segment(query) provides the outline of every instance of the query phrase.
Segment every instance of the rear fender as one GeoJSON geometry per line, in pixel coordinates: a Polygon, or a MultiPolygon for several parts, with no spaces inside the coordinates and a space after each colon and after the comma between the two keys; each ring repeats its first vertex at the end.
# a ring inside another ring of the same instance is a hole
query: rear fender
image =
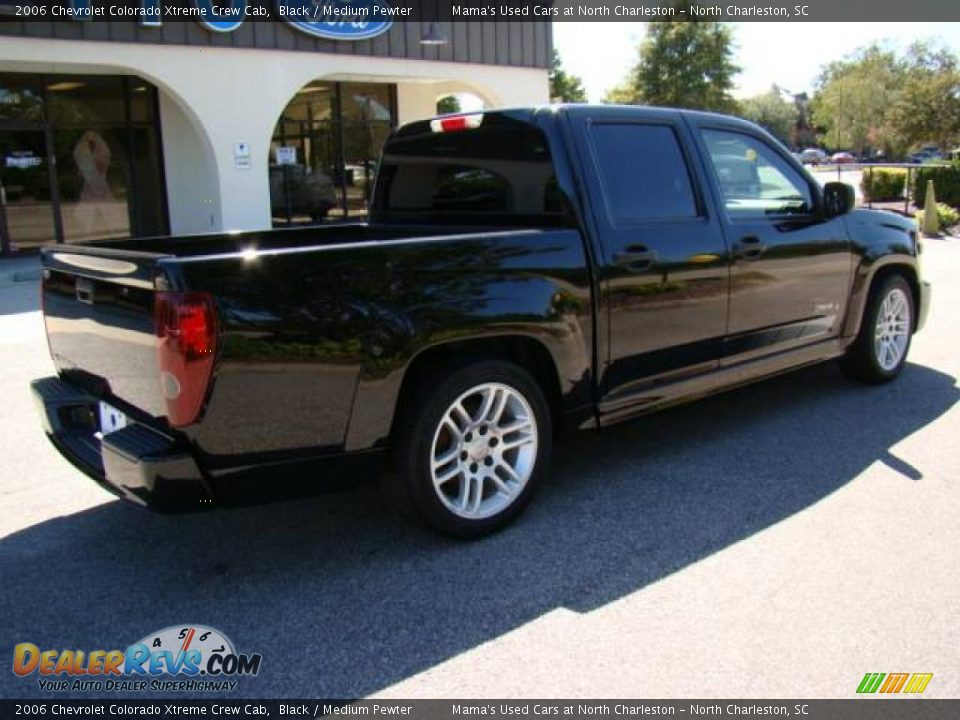
{"type": "Polygon", "coordinates": [[[565,415],[591,417],[593,410],[588,339],[584,338],[578,324],[570,322],[549,326],[540,325],[507,327],[481,333],[466,333],[455,338],[434,339],[410,354],[402,365],[385,374],[365,372],[359,382],[344,447],[347,451],[364,449],[387,444],[404,381],[412,370],[428,355],[447,350],[462,357],[461,347],[468,347],[467,356],[474,353],[478,359],[499,356],[503,341],[515,338],[532,340],[544,348],[550,356],[560,394],[558,410],[565,415]]]}

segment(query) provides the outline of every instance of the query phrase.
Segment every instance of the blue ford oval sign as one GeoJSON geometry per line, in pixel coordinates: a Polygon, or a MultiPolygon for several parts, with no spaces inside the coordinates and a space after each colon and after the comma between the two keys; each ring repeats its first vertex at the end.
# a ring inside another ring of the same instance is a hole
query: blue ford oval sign
{"type": "Polygon", "coordinates": [[[386,32],[394,22],[390,18],[395,11],[386,0],[277,0],[277,13],[291,25],[302,32],[318,37],[339,40],[355,40],[371,38],[386,32]]]}

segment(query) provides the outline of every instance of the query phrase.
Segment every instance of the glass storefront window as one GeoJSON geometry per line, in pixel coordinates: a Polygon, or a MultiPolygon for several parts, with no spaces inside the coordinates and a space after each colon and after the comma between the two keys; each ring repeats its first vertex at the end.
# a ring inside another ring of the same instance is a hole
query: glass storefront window
{"type": "Polygon", "coordinates": [[[97,123],[126,123],[126,101],[124,83],[124,78],[115,76],[63,76],[48,76],[46,86],[48,105],[48,120],[55,125],[71,125],[97,123]]]}
{"type": "Polygon", "coordinates": [[[390,92],[390,86],[382,84],[362,83],[341,83],[342,121],[347,122],[354,121],[365,122],[374,121],[391,122],[392,118],[390,92]]]}
{"type": "Polygon", "coordinates": [[[345,186],[347,214],[351,216],[361,216],[366,215],[373,184],[377,159],[391,129],[391,123],[383,121],[343,123],[343,131],[345,186]]]}
{"type": "Polygon", "coordinates": [[[270,150],[270,177],[271,211],[275,225],[299,224],[366,215],[377,157],[394,123],[394,87],[386,84],[316,82],[305,86],[288,104],[276,126],[270,150]]]}
{"type": "Polygon", "coordinates": [[[0,236],[4,249],[24,248],[57,241],[80,242],[101,238],[165,234],[167,228],[155,88],[144,80],[132,76],[38,75],[0,73],[0,193],[7,198],[7,206],[0,214],[0,236]]]}
{"type": "Polygon", "coordinates": [[[136,192],[131,194],[132,214],[135,220],[135,229],[138,236],[160,235],[167,231],[164,179],[158,169],[162,166],[162,158],[159,133],[155,126],[134,126],[131,130],[130,166],[136,192]]]}
{"type": "Polygon", "coordinates": [[[129,88],[130,120],[135,123],[153,123],[156,115],[156,94],[149,84],[136,78],[128,78],[129,88]]]}
{"type": "Polygon", "coordinates": [[[56,161],[64,237],[67,242],[81,242],[97,238],[122,237],[130,235],[130,214],[128,204],[129,163],[125,132],[104,128],[55,130],[56,161]]]}
{"type": "Polygon", "coordinates": [[[44,111],[41,78],[32,75],[0,73],[0,121],[16,121],[41,122],[44,117],[44,111]]]}
{"type": "Polygon", "coordinates": [[[300,90],[284,111],[283,118],[289,121],[309,122],[322,121],[329,121],[335,113],[336,93],[336,83],[322,82],[317,82],[309,84],[300,90]]]}
{"type": "Polygon", "coordinates": [[[0,133],[0,231],[20,248],[32,247],[51,242],[56,237],[44,132],[37,130],[14,130],[0,133]]]}

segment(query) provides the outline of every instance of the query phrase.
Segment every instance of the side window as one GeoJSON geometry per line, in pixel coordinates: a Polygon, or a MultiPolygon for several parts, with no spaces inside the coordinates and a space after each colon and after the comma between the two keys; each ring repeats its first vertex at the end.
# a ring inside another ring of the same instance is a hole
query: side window
{"type": "Polygon", "coordinates": [[[769,146],[750,136],[734,132],[707,129],[702,132],[723,197],[728,214],[734,219],[763,217],[777,215],[809,214],[812,210],[813,200],[809,186],[803,177],[769,146]]]}
{"type": "Polygon", "coordinates": [[[672,128],[665,125],[631,124],[597,124],[592,127],[591,136],[596,152],[606,202],[612,222],[617,225],[664,219],[697,217],[698,212],[690,176],[676,136],[672,128]]]}

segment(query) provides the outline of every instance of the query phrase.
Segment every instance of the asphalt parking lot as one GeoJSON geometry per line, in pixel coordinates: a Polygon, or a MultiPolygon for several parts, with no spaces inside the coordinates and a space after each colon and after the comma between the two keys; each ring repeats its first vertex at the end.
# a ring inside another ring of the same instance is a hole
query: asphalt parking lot
{"type": "MultiPolygon", "coordinates": [[[[829,363],[570,441],[557,451],[551,480],[520,522],[497,536],[470,545],[436,538],[394,517],[370,483],[314,499],[225,512],[177,516],[157,516],[115,500],[75,471],[43,438],[28,394],[28,380],[52,372],[32,283],[0,288],[0,391],[4,403],[0,484],[0,615],[7,661],[16,642],[52,648],[117,649],[165,626],[196,622],[220,629],[243,651],[263,653],[261,673],[239,685],[235,697],[768,697],[851,698],[865,672],[933,672],[927,697],[960,697],[960,410],[957,406],[960,369],[960,239],[927,239],[923,265],[935,291],[928,328],[916,337],[907,369],[896,384],[869,388],[846,381],[829,363]]],[[[0,669],[0,696],[41,697],[35,679],[23,679],[0,669]]]]}

